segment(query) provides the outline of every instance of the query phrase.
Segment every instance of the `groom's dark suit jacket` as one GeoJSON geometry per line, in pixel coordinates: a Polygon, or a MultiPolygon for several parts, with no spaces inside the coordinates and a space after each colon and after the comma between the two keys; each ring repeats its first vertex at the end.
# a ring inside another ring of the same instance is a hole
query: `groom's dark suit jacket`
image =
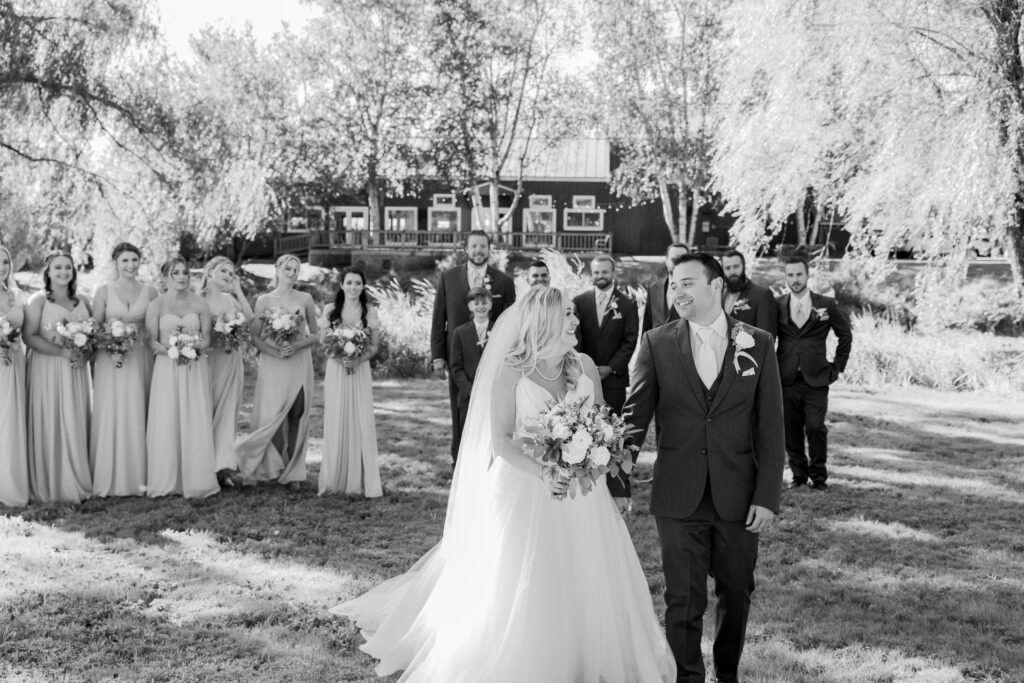
{"type": "Polygon", "coordinates": [[[773,337],[760,329],[746,327],[756,344],[744,351],[756,360],[756,367],[745,356],[740,358],[740,376],[734,368],[735,345],[731,336],[737,322],[728,316],[729,339],[713,400],[707,401],[709,393],[698,376],[691,346],[688,321],[677,320],[653,329],[642,338],[631,389],[622,416],[640,430],[633,438],[636,443],[642,442],[653,415],[660,427],[651,498],[651,513],[656,516],[682,519],[691,515],[701,501],[709,481],[715,509],[724,521],[744,521],[751,504],[779,511],[783,466],[785,461],[782,393],[773,337]]]}
{"type": "MultiPolygon", "coordinates": [[[[455,328],[472,319],[466,298],[470,289],[467,268],[464,263],[441,273],[437,287],[433,312],[431,332],[431,360],[438,359],[450,360],[455,328]]],[[[490,318],[492,325],[504,310],[512,305],[516,297],[514,281],[508,275],[493,267],[487,266],[486,275],[490,280],[489,287],[493,298],[490,318]]]]}

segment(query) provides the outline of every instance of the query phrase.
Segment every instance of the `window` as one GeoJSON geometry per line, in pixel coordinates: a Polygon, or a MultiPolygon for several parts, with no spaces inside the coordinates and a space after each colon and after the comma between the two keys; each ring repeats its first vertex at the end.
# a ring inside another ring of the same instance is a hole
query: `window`
{"type": "Polygon", "coordinates": [[[552,209],[553,204],[551,195],[531,195],[529,198],[529,209],[552,209]]]}
{"type": "Polygon", "coordinates": [[[364,206],[331,206],[330,210],[331,226],[331,244],[343,244],[350,245],[360,243],[361,237],[355,234],[367,231],[369,227],[369,208],[364,206]]]}
{"type": "Polygon", "coordinates": [[[572,204],[574,209],[596,209],[596,197],[592,195],[573,195],[572,204]]]}
{"type": "MultiPolygon", "coordinates": [[[[478,225],[484,230],[488,232],[494,232],[495,230],[491,223],[491,211],[490,207],[474,207],[472,215],[473,219],[472,228],[476,230],[478,225]],[[479,216],[479,224],[477,221],[479,216]]],[[[512,224],[512,220],[504,222],[501,227],[501,232],[506,233],[511,232],[512,224]]],[[[507,207],[498,207],[498,212],[499,220],[509,214],[510,209],[507,207]]]]}
{"type": "Polygon", "coordinates": [[[433,207],[456,207],[457,205],[455,194],[450,193],[446,194],[443,193],[433,194],[433,207]]]}
{"type": "Polygon", "coordinates": [[[385,210],[385,230],[390,231],[414,231],[418,229],[418,211],[417,207],[387,207],[385,210]]]}
{"type": "Polygon", "coordinates": [[[563,230],[568,231],[603,231],[603,227],[604,211],[599,209],[568,208],[564,209],[563,230]]]}
{"type": "Polygon", "coordinates": [[[287,222],[285,232],[292,233],[306,233],[312,231],[318,231],[323,229],[324,219],[324,209],[321,207],[306,207],[304,211],[300,210],[296,215],[291,216],[287,222]]]}

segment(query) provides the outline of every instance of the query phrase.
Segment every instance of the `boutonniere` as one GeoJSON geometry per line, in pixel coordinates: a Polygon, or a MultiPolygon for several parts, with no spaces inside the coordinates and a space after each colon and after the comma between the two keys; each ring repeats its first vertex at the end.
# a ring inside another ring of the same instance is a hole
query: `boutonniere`
{"type": "Polygon", "coordinates": [[[754,347],[755,341],[753,336],[745,325],[741,324],[736,324],[731,331],[731,340],[735,350],[733,360],[734,368],[737,375],[744,376],[751,376],[755,374],[758,365],[756,361],[746,350],[754,347]],[[742,371],[740,362],[741,358],[749,361],[752,365],[742,371]]]}
{"type": "Polygon", "coordinates": [[[485,273],[483,280],[483,285],[486,290],[490,292],[492,288],[491,285],[491,277],[489,274],[485,273]]]}
{"type": "Polygon", "coordinates": [[[485,330],[483,337],[480,338],[477,343],[477,346],[483,349],[488,339],[488,334],[485,330]]]}
{"type": "Polygon", "coordinates": [[[827,307],[823,307],[821,308],[813,308],[812,312],[815,318],[820,321],[827,321],[830,319],[827,307]]]}
{"type": "Polygon", "coordinates": [[[733,312],[748,310],[752,310],[746,298],[737,298],[733,305],[733,312]]]}
{"type": "Polygon", "coordinates": [[[606,310],[605,314],[612,313],[612,320],[617,320],[622,319],[622,315],[619,310],[618,301],[617,297],[612,297],[609,302],[606,310]]]}

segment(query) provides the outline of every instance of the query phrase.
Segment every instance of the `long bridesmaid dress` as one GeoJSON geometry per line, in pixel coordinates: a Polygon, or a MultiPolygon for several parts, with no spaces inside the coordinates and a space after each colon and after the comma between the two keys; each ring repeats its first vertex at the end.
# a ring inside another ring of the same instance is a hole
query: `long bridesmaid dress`
{"type": "MultiPolygon", "coordinates": [[[[383,496],[378,461],[378,449],[373,404],[371,368],[368,360],[357,365],[351,375],[340,362],[328,360],[324,383],[324,453],[318,481],[319,495],[336,492],[350,494],[364,494],[368,499],[383,496]]],[[[379,333],[379,320],[375,308],[369,308],[366,323],[374,337],[379,333]]],[[[362,328],[361,316],[357,315],[350,317],[343,310],[340,323],[345,327],[362,328]]],[[[331,312],[329,307],[325,312],[324,328],[329,327],[325,317],[331,312]]]]}
{"type": "MultiPolygon", "coordinates": [[[[234,443],[236,436],[238,414],[241,408],[244,373],[243,354],[237,349],[232,350],[219,347],[210,347],[208,351],[213,407],[214,468],[218,472],[225,469],[235,470],[238,466],[235,458],[234,443]]],[[[234,313],[240,310],[238,303],[229,295],[221,293],[220,299],[208,299],[213,318],[228,313],[234,313]]]]}
{"type": "MultiPolygon", "coordinates": [[[[307,347],[294,353],[290,358],[280,359],[264,354],[260,354],[252,418],[253,432],[235,441],[235,453],[240,472],[245,477],[263,480],[276,479],[280,483],[301,482],[306,479],[306,465],[305,461],[314,379],[311,349],[307,347]],[[271,440],[285,420],[301,390],[303,394],[304,408],[295,441],[297,449],[286,462],[271,440]]],[[[302,308],[296,308],[301,314],[302,308]]]]}
{"type": "MultiPolygon", "coordinates": [[[[9,348],[10,364],[0,361],[0,505],[19,507],[26,505],[30,496],[28,465],[26,405],[26,377],[25,358],[19,339],[9,348]]],[[[22,327],[24,323],[24,308],[20,305],[14,305],[6,313],[0,312],[0,317],[7,318],[12,325],[22,327]]]]}
{"type": "MultiPolygon", "coordinates": [[[[75,370],[66,358],[30,351],[28,357],[29,478],[32,498],[42,502],[60,501],[77,503],[91,496],[91,483],[88,449],[89,441],[89,419],[92,383],[88,364],[75,370]]],[[[60,345],[61,341],[55,329],[58,322],[84,320],[91,314],[80,301],[71,312],[57,304],[45,300],[41,314],[41,335],[49,341],[60,345]]]]}
{"type": "MultiPolygon", "coordinates": [[[[176,494],[189,498],[206,497],[220,492],[213,462],[213,439],[209,371],[206,357],[181,365],[162,353],[156,358],[150,395],[147,437],[147,494],[152,497],[176,494]]],[[[182,317],[172,314],[164,314],[159,319],[160,339],[165,345],[180,324],[189,334],[197,334],[200,327],[199,316],[193,312],[182,317]]]]}
{"type": "Polygon", "coordinates": [[[145,317],[148,300],[145,287],[131,306],[126,306],[111,287],[108,293],[107,320],[118,319],[136,324],[142,334],[132,350],[125,355],[122,368],[117,368],[112,354],[101,351],[96,355],[94,371],[94,402],[90,446],[90,459],[93,475],[93,494],[97,496],[145,496],[146,482],[146,423],[148,366],[153,354],[145,344],[145,317]]]}

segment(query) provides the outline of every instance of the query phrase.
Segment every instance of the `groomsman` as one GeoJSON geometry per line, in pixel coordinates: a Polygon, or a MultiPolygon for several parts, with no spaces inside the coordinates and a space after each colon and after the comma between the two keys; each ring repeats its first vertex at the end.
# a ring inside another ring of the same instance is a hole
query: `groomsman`
{"type": "Polygon", "coordinates": [[[786,450],[792,477],[791,488],[797,488],[810,483],[815,490],[827,490],[827,434],[826,417],[829,387],[845,369],[852,346],[852,334],[849,321],[834,299],[811,292],[808,287],[808,262],[800,257],[792,257],[786,260],[785,273],[790,292],[776,299],[779,325],[778,353],[784,402],[786,450]],[[834,359],[830,364],[826,356],[826,339],[830,329],[838,337],[838,344],[834,359]]]}
{"type": "Polygon", "coordinates": [[[529,264],[527,275],[527,281],[530,287],[543,286],[550,286],[550,273],[548,267],[544,261],[540,259],[536,259],[529,264]]]}
{"type": "Polygon", "coordinates": [[[452,376],[447,372],[451,354],[455,328],[469,320],[470,316],[466,301],[470,288],[482,287],[491,292],[493,303],[490,314],[492,324],[501,313],[515,302],[515,289],[513,280],[499,270],[488,265],[491,240],[486,232],[477,230],[467,233],[464,248],[469,261],[463,266],[455,267],[442,273],[437,287],[433,313],[431,333],[431,354],[434,373],[440,379],[448,378],[452,421],[452,437],[451,454],[453,466],[457,458],[460,441],[460,432],[458,426],[458,388],[452,376]]]}
{"type": "MultiPolygon", "coordinates": [[[[594,288],[577,296],[573,300],[580,323],[576,330],[580,350],[592,358],[599,372],[605,402],[616,414],[621,411],[629,384],[629,363],[637,344],[639,328],[639,317],[636,303],[614,286],[615,262],[610,256],[601,255],[594,258],[589,265],[594,288]]],[[[623,511],[628,507],[630,492],[629,478],[622,474],[623,479],[616,477],[608,477],[609,490],[623,511]]]]}
{"type": "Polygon", "coordinates": [[[492,305],[492,294],[482,286],[470,290],[467,296],[467,304],[473,319],[455,328],[450,369],[453,378],[458,388],[457,410],[456,419],[460,436],[464,431],[473,384],[481,356],[493,323],[489,316],[492,305]]]}
{"type": "Polygon", "coordinates": [[[725,313],[738,321],[765,330],[775,337],[778,333],[777,324],[777,309],[774,295],[771,290],[753,283],[747,276],[745,269],[745,257],[740,251],[733,249],[723,255],[721,261],[726,277],[726,294],[724,304],[725,313]]]}
{"type": "Polygon", "coordinates": [[[678,314],[671,302],[672,297],[668,295],[671,273],[677,259],[690,253],[688,245],[675,243],[666,248],[665,263],[668,273],[665,277],[659,279],[647,286],[647,295],[641,334],[670,321],[678,319],[678,314]]]}

